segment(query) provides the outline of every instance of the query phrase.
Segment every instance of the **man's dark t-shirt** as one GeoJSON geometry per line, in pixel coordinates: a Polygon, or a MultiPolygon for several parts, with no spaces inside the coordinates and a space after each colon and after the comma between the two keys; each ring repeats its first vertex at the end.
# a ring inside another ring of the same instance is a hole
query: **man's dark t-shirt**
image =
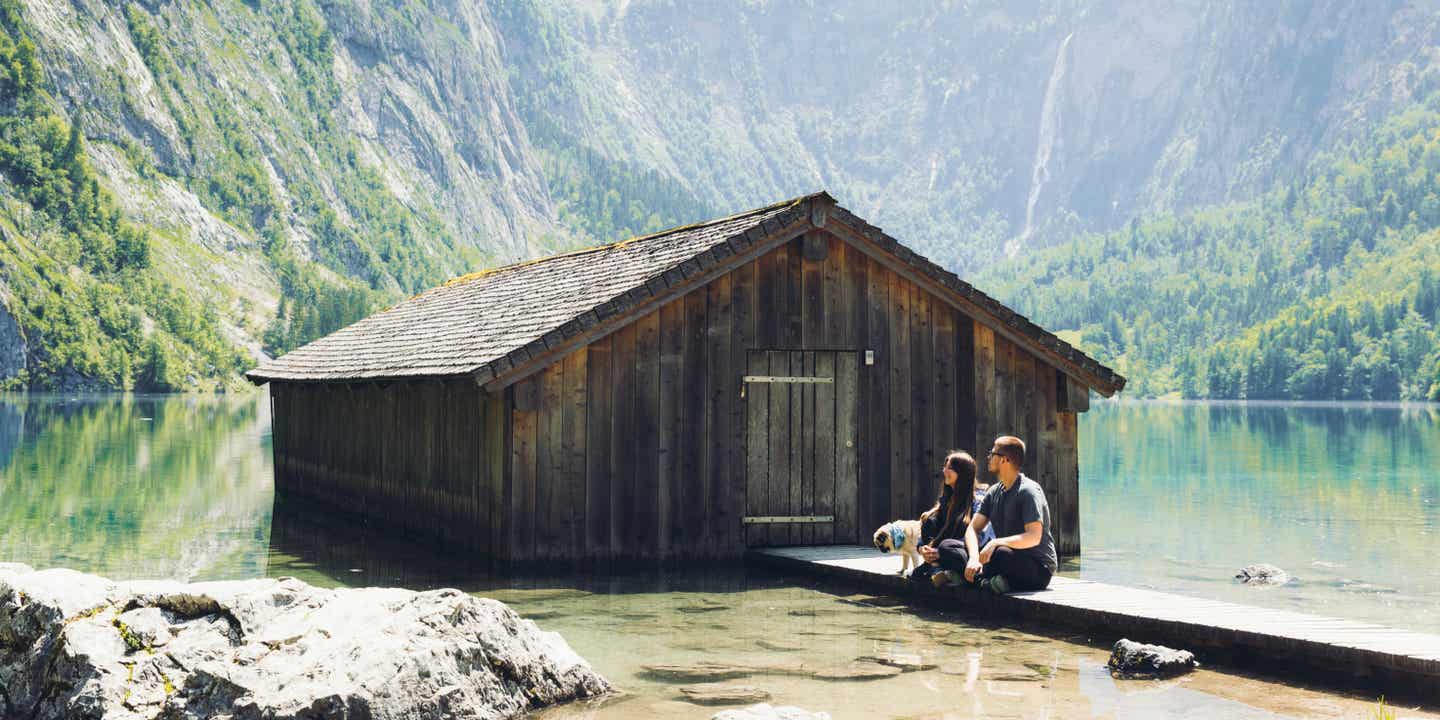
{"type": "Polygon", "coordinates": [[[1043,525],[1042,541],[1033,548],[1014,551],[1018,554],[1029,555],[1043,564],[1053,573],[1058,565],[1055,543],[1052,534],[1051,514],[1042,488],[1036,482],[1021,474],[1008,492],[1003,483],[997,482],[992,485],[982,501],[979,513],[986,516],[997,538],[1023,534],[1026,523],[1040,521],[1043,525]]]}

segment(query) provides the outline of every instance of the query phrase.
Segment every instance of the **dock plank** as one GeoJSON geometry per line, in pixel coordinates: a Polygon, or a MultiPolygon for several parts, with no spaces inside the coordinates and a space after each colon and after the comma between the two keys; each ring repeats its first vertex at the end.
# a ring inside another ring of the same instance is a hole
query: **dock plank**
{"type": "Polygon", "coordinates": [[[839,577],[906,594],[922,595],[949,605],[972,606],[976,611],[1022,619],[1030,618],[1082,630],[1095,635],[1131,636],[1140,641],[1238,651],[1281,664],[1307,666],[1332,673],[1338,667],[1393,687],[1434,698],[1440,691],[1440,636],[1363,622],[1128,587],[1056,576],[1047,590],[998,596],[970,588],[932,589],[929,584],[913,583],[899,576],[901,558],[858,545],[753,549],[748,556],[755,562],[787,570],[839,577]]]}

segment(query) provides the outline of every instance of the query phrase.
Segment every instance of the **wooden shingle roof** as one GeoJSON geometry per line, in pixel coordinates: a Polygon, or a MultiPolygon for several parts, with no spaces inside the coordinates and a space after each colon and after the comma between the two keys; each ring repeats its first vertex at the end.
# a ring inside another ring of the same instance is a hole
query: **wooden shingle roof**
{"type": "Polygon", "coordinates": [[[584,341],[582,336],[621,321],[628,311],[677,287],[708,282],[724,262],[757,250],[768,239],[784,234],[790,237],[823,222],[827,212],[834,223],[881,248],[915,272],[964,298],[967,305],[991,316],[1021,340],[1107,396],[1123,387],[1125,379],[840,207],[823,191],[727,217],[585,250],[548,257],[459,277],[250,370],[245,377],[258,384],[270,381],[337,382],[470,375],[482,383],[517,370],[568,345],[584,341]]]}

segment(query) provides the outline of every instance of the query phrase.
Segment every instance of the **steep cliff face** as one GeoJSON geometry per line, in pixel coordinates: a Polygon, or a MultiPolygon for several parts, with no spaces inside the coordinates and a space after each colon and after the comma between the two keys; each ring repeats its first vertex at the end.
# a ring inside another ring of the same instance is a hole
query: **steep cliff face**
{"type": "MultiPolygon", "coordinates": [[[[679,4],[640,1],[552,11],[552,20],[576,57],[566,79],[578,100],[549,106],[558,124],[591,129],[583,137],[607,153],[634,157],[673,174],[711,204],[734,207],[815,187],[827,187],[851,207],[962,272],[973,271],[1009,249],[1056,243],[1080,230],[1114,228],[1139,215],[1238,199],[1302,171],[1315,154],[1417,96],[1433,81],[1432,55],[1440,34],[1436,17],[1423,3],[1311,2],[1259,3],[1046,2],[1018,9],[963,5],[894,8],[858,1],[813,5],[783,2],[679,4]]],[[[513,45],[533,33],[515,24],[513,45]]]]}

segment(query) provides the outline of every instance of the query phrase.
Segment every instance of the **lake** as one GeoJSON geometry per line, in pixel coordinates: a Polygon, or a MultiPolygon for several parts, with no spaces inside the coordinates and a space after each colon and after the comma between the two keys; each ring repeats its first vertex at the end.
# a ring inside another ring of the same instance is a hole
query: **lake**
{"type": "MultiPolygon", "coordinates": [[[[837,718],[991,716],[1337,717],[1369,714],[1365,700],[1206,670],[1164,685],[1113,681],[1103,667],[1107,652],[1078,637],[1048,637],[986,625],[975,617],[913,608],[809,580],[744,569],[599,578],[502,578],[464,570],[426,550],[386,543],[341,520],[315,523],[313,514],[273,506],[268,401],[256,396],[0,396],[0,560],[74,568],[118,578],[221,579],[292,575],[319,585],[452,586],[504,600],[545,628],[557,630],[627,693],[595,707],[564,707],[544,713],[546,717],[707,717],[710,711],[679,701],[675,686],[647,676],[642,665],[707,659],[756,665],[751,683],[770,691],[776,702],[829,711],[837,718]],[[935,669],[867,682],[834,682],[772,671],[776,663],[820,665],[878,653],[921,657],[935,669]]],[[[1100,402],[1081,420],[1082,557],[1064,568],[1068,575],[1440,632],[1440,568],[1430,547],[1440,527],[1440,407],[1100,402]],[[1267,589],[1240,586],[1234,571],[1252,561],[1278,564],[1298,578],[1292,585],[1267,589]]]]}

